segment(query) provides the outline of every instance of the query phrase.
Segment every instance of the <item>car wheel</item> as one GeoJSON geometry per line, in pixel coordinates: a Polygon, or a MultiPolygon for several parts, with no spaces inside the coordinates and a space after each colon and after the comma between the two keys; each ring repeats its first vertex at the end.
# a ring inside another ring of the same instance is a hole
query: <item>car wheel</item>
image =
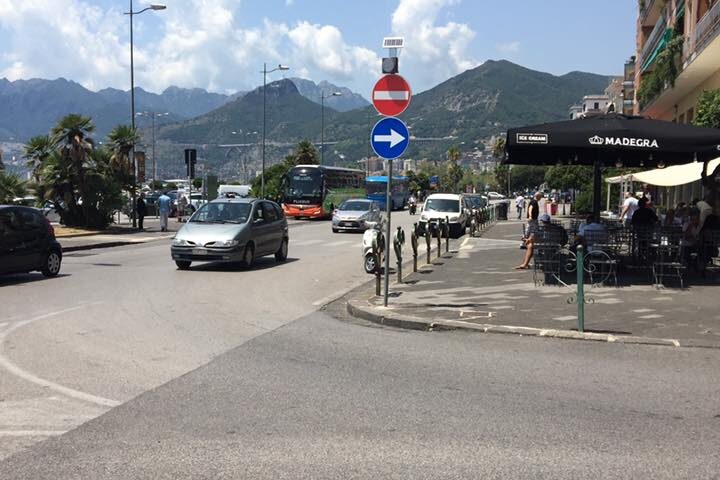
{"type": "Polygon", "coordinates": [[[284,262],[287,258],[288,252],[288,239],[284,238],[279,249],[275,254],[275,257],[276,261],[280,262],[284,262]]]}
{"type": "Polygon", "coordinates": [[[334,233],[338,233],[340,231],[336,228],[332,228],[332,232],[334,233]]]}
{"type": "Polygon", "coordinates": [[[248,244],[245,248],[244,254],[243,257],[243,262],[245,266],[249,268],[253,266],[254,260],[254,248],[253,244],[248,244]]]}
{"type": "Polygon", "coordinates": [[[61,255],[56,251],[51,251],[46,257],[42,267],[41,272],[44,276],[49,277],[53,277],[59,274],[61,263],[61,255]]]}
{"type": "Polygon", "coordinates": [[[179,260],[178,260],[175,262],[178,269],[183,270],[187,270],[189,269],[191,265],[191,261],[179,260]]]}
{"type": "Polygon", "coordinates": [[[370,274],[375,273],[377,267],[374,255],[371,253],[369,253],[365,255],[364,262],[364,268],[366,273],[370,274]]]}

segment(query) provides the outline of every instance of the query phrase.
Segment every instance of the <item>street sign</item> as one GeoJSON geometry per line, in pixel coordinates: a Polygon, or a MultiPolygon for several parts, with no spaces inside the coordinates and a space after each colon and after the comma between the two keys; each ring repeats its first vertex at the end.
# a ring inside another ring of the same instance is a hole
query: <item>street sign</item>
{"type": "Polygon", "coordinates": [[[394,159],[400,157],[408,147],[410,134],[407,127],[404,122],[396,118],[389,117],[382,119],[376,123],[372,130],[370,140],[373,149],[378,156],[385,159],[394,159]]]}
{"type": "Polygon", "coordinates": [[[377,111],[381,114],[387,116],[396,116],[402,113],[408,107],[412,95],[410,87],[407,81],[400,75],[391,74],[381,77],[375,85],[372,92],[372,102],[377,111]]]}

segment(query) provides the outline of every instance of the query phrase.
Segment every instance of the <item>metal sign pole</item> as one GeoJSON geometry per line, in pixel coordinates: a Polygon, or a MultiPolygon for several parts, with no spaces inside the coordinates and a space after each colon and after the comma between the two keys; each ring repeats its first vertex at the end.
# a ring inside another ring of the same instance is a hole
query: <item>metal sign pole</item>
{"type": "MultiPolygon", "coordinates": [[[[393,169],[393,161],[388,158],[388,175],[386,185],[386,214],[387,218],[386,231],[386,240],[392,238],[391,231],[391,213],[392,207],[391,188],[393,169]]],[[[386,251],[384,273],[384,306],[388,306],[389,286],[389,268],[390,264],[389,259],[389,251],[386,251]]]]}

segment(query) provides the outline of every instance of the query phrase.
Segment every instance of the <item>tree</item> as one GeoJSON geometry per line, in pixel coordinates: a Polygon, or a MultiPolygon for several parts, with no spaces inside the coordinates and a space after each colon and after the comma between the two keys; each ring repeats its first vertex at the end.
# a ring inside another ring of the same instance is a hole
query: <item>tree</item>
{"type": "Polygon", "coordinates": [[[127,125],[117,125],[108,135],[108,147],[111,154],[111,166],[124,187],[132,191],[136,188],[135,176],[130,159],[130,154],[135,144],[140,141],[140,136],[135,129],[127,125]]]}
{"type": "MultiPolygon", "coordinates": [[[[699,126],[715,128],[720,128],[720,88],[715,90],[703,91],[698,100],[698,105],[694,123],[699,126]]],[[[716,167],[708,176],[707,169],[710,160],[709,159],[704,162],[702,170],[702,184],[709,192],[711,203],[716,211],[720,208],[720,196],[718,192],[717,178],[720,173],[720,166],[716,167]]]]}
{"type": "Polygon", "coordinates": [[[21,197],[25,196],[27,192],[25,184],[20,178],[3,170],[0,170],[0,204],[11,204],[16,197],[21,197]]]}
{"type": "Polygon", "coordinates": [[[39,179],[41,167],[53,152],[55,148],[51,139],[48,135],[33,136],[24,147],[24,156],[26,160],[26,166],[30,167],[32,171],[32,176],[36,183],[39,179]]]}
{"type": "Polygon", "coordinates": [[[192,182],[193,188],[198,189],[202,188],[203,181],[202,178],[194,178],[192,182]]]}
{"type": "Polygon", "coordinates": [[[524,191],[527,189],[537,189],[544,181],[546,168],[543,166],[518,165],[513,167],[512,174],[510,178],[511,190],[516,191],[524,191]]]}
{"type": "Polygon", "coordinates": [[[290,168],[296,165],[307,164],[319,164],[318,155],[318,151],[309,140],[304,140],[298,143],[293,153],[285,158],[285,162],[288,166],[290,168]]]}
{"type": "Polygon", "coordinates": [[[457,163],[461,156],[460,149],[456,146],[452,146],[447,153],[447,168],[444,175],[442,175],[440,181],[442,190],[449,191],[455,193],[457,193],[459,183],[463,176],[463,172],[462,167],[457,163]]]}

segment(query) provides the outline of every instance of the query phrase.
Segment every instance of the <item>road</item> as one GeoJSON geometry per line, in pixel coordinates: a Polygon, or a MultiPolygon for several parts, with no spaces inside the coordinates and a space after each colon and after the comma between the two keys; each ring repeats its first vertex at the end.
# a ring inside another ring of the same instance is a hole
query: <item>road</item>
{"type": "MultiPolygon", "coordinates": [[[[44,438],[59,434],[145,391],[203,365],[225,351],[309,313],[371,278],[363,272],[360,246],[363,235],[354,233],[332,234],[329,223],[291,220],[289,257],[287,263],[277,264],[272,256],[259,259],[252,269],[201,263],[186,272],[178,271],[169,256],[169,240],[132,246],[67,253],[60,277],[48,280],[37,274],[0,277],[0,458],[44,438]]],[[[419,217],[402,212],[394,215],[395,224],[407,227],[419,217]]]]}
{"type": "MultiPolygon", "coordinates": [[[[85,478],[715,478],[720,470],[720,350],[623,345],[451,332],[421,333],[384,328],[347,318],[339,301],[318,312],[320,305],[369,279],[361,270],[358,235],[332,235],[328,223],[302,222],[291,226],[291,260],[279,265],[269,257],[251,269],[205,266],[181,273],[170,262],[167,242],[86,252],[68,257],[61,278],[45,281],[34,275],[5,278],[0,289],[0,448],[6,459],[0,462],[0,479],[85,478]]],[[[418,218],[400,214],[403,223],[418,218]]]]}

